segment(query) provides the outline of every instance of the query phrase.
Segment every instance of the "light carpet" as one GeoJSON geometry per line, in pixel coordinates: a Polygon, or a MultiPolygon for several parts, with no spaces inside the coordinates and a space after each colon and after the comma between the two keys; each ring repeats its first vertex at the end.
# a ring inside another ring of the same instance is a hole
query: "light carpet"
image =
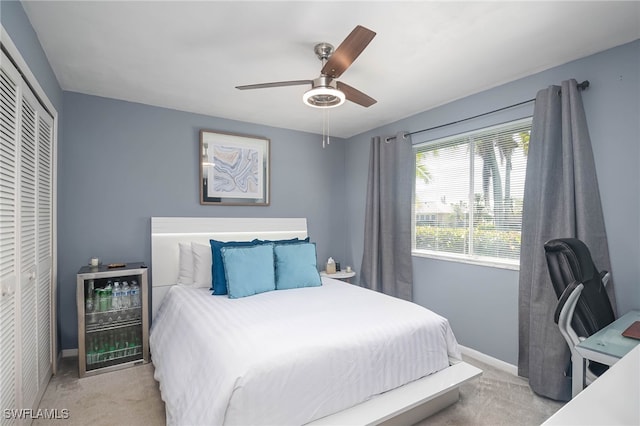
{"type": "MultiPolygon", "coordinates": [[[[41,409],[68,410],[69,418],[56,420],[36,419],[32,425],[46,425],[85,426],[138,425],[161,426],[165,424],[164,404],[161,399],[158,384],[153,378],[154,369],[152,363],[85,378],[78,379],[77,358],[63,358],[58,374],[51,379],[40,404],[41,409]]],[[[530,389],[526,380],[502,371],[469,357],[464,357],[465,361],[483,370],[483,376],[462,386],[460,390],[460,400],[455,404],[419,423],[418,426],[444,425],[539,425],[558,410],[563,404],[535,395],[530,389]]]]}

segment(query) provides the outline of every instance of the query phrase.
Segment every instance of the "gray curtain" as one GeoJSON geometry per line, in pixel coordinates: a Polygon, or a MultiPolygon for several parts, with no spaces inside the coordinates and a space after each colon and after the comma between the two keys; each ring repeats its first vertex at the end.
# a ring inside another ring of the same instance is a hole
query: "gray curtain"
{"type": "MultiPolygon", "coordinates": [[[[537,92],[529,148],[524,197],[519,284],[519,348],[518,375],[528,377],[532,391],[549,398],[566,401],[571,399],[571,375],[564,375],[570,363],[570,351],[553,320],[553,316],[557,301],[549,276],[544,251],[544,243],[552,238],[574,237],[586,242],[598,269],[611,271],[607,241],[592,149],[581,96],[575,79],[562,82],[562,87],[554,86],[537,92]]],[[[612,281],[607,288],[615,310],[612,281]]]]}
{"type": "Polygon", "coordinates": [[[361,268],[360,285],[390,295],[407,300],[412,300],[412,284],[413,280],[411,250],[412,239],[411,230],[411,205],[413,185],[415,174],[413,151],[410,136],[402,133],[387,142],[386,138],[372,137],[371,144],[367,192],[363,256],[361,268]]]}

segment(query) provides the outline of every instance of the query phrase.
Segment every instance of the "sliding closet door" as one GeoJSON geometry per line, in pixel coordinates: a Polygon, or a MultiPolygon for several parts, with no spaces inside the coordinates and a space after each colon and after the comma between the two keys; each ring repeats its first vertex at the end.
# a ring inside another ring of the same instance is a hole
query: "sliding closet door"
{"type": "MultiPolygon", "coordinates": [[[[0,407],[6,408],[17,407],[17,356],[16,328],[17,324],[16,294],[17,266],[17,150],[17,126],[19,114],[19,85],[20,77],[15,68],[6,66],[8,61],[3,52],[0,70],[0,368],[0,407]]],[[[10,424],[11,420],[0,415],[0,425],[10,424]]]]}

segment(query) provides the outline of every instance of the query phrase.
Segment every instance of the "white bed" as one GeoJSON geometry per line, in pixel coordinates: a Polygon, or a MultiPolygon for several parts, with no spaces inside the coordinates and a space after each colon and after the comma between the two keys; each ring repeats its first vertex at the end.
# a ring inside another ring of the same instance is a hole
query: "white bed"
{"type": "Polygon", "coordinates": [[[417,305],[338,281],[323,278],[322,286],[272,291],[238,299],[211,295],[207,289],[171,285],[177,280],[178,242],[218,240],[286,239],[306,237],[306,219],[152,218],[152,246],[153,320],[150,343],[155,372],[166,407],[168,424],[347,424],[412,423],[458,400],[458,385],[482,373],[478,369],[460,361],[459,349],[447,320],[417,305]]]}

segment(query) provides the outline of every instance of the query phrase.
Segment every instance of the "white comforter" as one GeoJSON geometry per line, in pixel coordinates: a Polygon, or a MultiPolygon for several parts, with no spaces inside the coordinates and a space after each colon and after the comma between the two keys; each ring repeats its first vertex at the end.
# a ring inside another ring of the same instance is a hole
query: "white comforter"
{"type": "Polygon", "coordinates": [[[156,315],[151,329],[150,344],[155,371],[167,412],[167,424],[192,425],[243,424],[300,425],[350,407],[371,397],[447,367],[450,359],[460,360],[460,351],[447,319],[420,306],[339,281],[323,278],[323,286],[270,292],[238,299],[210,295],[208,290],[173,286],[156,315]]]}

